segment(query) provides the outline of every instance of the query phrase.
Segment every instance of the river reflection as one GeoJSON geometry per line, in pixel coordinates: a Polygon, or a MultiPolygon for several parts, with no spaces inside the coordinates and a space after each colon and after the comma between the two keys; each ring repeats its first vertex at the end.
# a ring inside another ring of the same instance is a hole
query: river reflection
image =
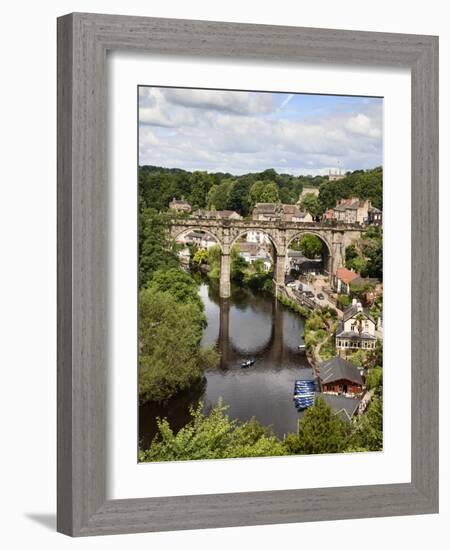
{"type": "Polygon", "coordinates": [[[140,407],[139,416],[140,437],[144,448],[148,445],[155,433],[156,427],[156,416],[167,416],[173,429],[177,431],[189,421],[189,407],[202,400],[206,409],[211,408],[221,398],[229,406],[228,413],[232,418],[247,420],[254,417],[264,425],[272,425],[274,432],[281,437],[290,432],[296,432],[299,416],[292,402],[292,392],[295,379],[314,377],[304,354],[298,351],[298,345],[303,342],[303,320],[271,296],[254,293],[246,289],[234,288],[230,299],[220,299],[217,286],[210,284],[201,284],[200,292],[208,322],[202,338],[202,346],[216,345],[221,355],[220,367],[206,373],[206,380],[195,388],[160,405],[149,404],[140,407]],[[241,362],[250,356],[257,360],[248,370],[240,368],[241,362]]]}

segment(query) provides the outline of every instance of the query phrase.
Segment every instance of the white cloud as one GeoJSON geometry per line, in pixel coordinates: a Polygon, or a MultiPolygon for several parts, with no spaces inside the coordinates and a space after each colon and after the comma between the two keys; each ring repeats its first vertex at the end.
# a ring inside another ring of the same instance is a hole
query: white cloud
{"type": "Polygon", "coordinates": [[[167,102],[175,105],[197,109],[211,110],[239,115],[248,115],[267,114],[272,112],[275,108],[275,102],[272,94],[268,93],[237,92],[231,91],[209,90],[176,89],[165,89],[163,92],[164,97],[167,102]]]}
{"type": "Polygon", "coordinates": [[[262,93],[152,88],[140,88],[140,164],[148,164],[213,171],[224,171],[238,174],[272,167],[280,171],[297,174],[304,173],[324,173],[340,164],[345,169],[367,168],[382,164],[382,132],[381,101],[364,103],[360,101],[343,109],[337,106],[324,109],[314,116],[296,115],[296,104],[291,103],[295,94],[286,95],[281,102],[274,94],[262,93]],[[279,110],[290,102],[289,118],[280,118],[279,110]]]}

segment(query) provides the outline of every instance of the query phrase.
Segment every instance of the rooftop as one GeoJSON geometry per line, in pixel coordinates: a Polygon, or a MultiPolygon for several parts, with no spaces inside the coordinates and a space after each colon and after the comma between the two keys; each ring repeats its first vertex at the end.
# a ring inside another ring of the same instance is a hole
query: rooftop
{"type": "Polygon", "coordinates": [[[350,282],[359,277],[360,277],[360,274],[350,270],[344,267],[341,267],[337,269],[336,274],[337,278],[338,278],[346,284],[350,284],[350,282]]]}
{"type": "Polygon", "coordinates": [[[318,365],[319,375],[320,381],[324,384],[340,380],[347,380],[361,386],[364,384],[359,369],[354,364],[339,357],[335,357],[323,362],[318,365]]]}
{"type": "Polygon", "coordinates": [[[359,313],[361,313],[370,320],[375,323],[375,321],[367,309],[362,308],[360,301],[355,303],[353,303],[344,311],[342,320],[345,322],[346,321],[350,319],[359,313]]]}
{"type": "Polygon", "coordinates": [[[361,400],[356,398],[351,398],[341,395],[323,394],[319,394],[329,406],[330,406],[337,416],[339,416],[344,420],[351,420],[351,419],[357,411],[360,404],[361,400]]]}

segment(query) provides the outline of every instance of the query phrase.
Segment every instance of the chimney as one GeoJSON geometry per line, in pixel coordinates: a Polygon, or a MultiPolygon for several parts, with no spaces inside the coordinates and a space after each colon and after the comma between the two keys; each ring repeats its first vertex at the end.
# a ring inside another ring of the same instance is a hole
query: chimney
{"type": "Polygon", "coordinates": [[[358,303],[356,298],[353,298],[352,301],[352,306],[356,306],[357,304],[358,303]]]}
{"type": "Polygon", "coordinates": [[[357,302],[357,310],[358,312],[362,312],[363,310],[361,302],[357,302]]]}

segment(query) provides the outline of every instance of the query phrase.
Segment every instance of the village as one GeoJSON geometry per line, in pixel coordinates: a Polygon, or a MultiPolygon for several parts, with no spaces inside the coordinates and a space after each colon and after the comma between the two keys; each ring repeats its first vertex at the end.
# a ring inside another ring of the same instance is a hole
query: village
{"type": "MultiPolygon", "coordinates": [[[[382,312],[382,280],[358,273],[358,250],[367,245],[362,237],[347,246],[343,265],[333,268],[329,252],[322,242],[316,251],[310,242],[311,251],[301,238],[289,242],[284,259],[283,284],[275,285],[278,300],[306,316],[305,331],[299,341],[299,349],[305,350],[314,374],[314,387],[309,381],[297,380],[293,393],[296,406],[306,409],[314,400],[305,400],[305,395],[320,394],[336,414],[349,421],[365,411],[374,393],[380,390],[383,333],[382,312]]],[[[267,203],[255,203],[250,219],[255,222],[273,222],[306,228],[303,239],[313,227],[358,227],[363,235],[376,235],[381,239],[382,211],[372,206],[371,201],[352,197],[338,200],[333,208],[329,208],[318,218],[304,207],[320,192],[317,187],[304,187],[297,204],[267,203]]],[[[234,248],[247,266],[256,268],[268,274],[276,271],[273,241],[265,230],[252,229],[235,241],[234,248]]],[[[244,219],[241,215],[231,210],[198,209],[194,211],[186,200],[174,198],[168,207],[178,215],[201,221],[237,222],[244,219]]],[[[177,239],[181,262],[189,266],[192,250],[209,251],[217,246],[217,240],[209,231],[199,230],[185,231],[177,239]]]]}

